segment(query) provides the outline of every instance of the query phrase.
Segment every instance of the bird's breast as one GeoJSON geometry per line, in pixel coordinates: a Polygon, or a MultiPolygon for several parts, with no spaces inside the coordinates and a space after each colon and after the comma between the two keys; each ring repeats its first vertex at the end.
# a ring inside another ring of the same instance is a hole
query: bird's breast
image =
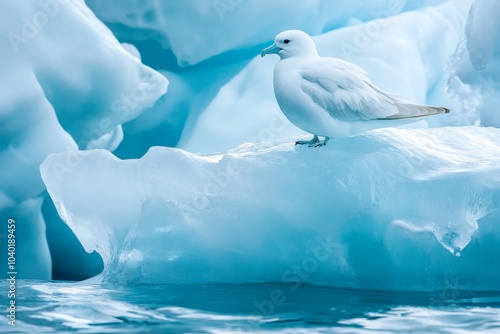
{"type": "Polygon", "coordinates": [[[304,106],[303,93],[300,84],[300,75],[297,70],[286,66],[286,61],[282,60],[275,68],[274,75],[274,90],[277,102],[285,115],[293,122],[293,119],[299,116],[306,106],[304,106]]]}

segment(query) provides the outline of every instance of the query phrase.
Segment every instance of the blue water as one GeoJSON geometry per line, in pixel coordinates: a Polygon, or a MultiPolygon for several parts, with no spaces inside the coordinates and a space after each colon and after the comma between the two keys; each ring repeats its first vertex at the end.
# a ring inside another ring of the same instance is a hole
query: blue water
{"type": "MultiPolygon", "coordinates": [[[[264,333],[472,333],[500,333],[500,292],[472,292],[450,289],[428,293],[349,290],[303,285],[295,291],[290,290],[290,285],[276,284],[153,286],[143,285],[124,287],[80,283],[27,281],[17,281],[17,327],[8,326],[5,317],[0,326],[0,332],[17,333],[225,333],[243,332],[264,333]]],[[[1,282],[0,287],[5,292],[8,284],[1,282]]]]}

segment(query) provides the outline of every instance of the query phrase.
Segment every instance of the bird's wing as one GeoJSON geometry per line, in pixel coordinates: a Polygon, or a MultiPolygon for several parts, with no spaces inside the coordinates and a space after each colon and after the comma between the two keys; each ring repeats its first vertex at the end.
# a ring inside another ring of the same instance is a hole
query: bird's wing
{"type": "Polygon", "coordinates": [[[384,92],[378,88],[368,79],[367,74],[363,69],[349,62],[333,58],[322,57],[308,63],[299,70],[303,79],[301,85],[303,92],[311,98],[312,102],[318,105],[326,111],[334,118],[346,121],[369,120],[393,120],[415,118],[441,114],[451,112],[446,108],[414,104],[407,101],[398,96],[384,92]]]}
{"type": "Polygon", "coordinates": [[[299,71],[302,78],[301,87],[302,91],[311,98],[312,102],[318,105],[326,111],[334,118],[339,120],[350,121],[378,119],[384,119],[398,114],[398,108],[396,104],[397,97],[382,93],[370,82],[365,71],[359,67],[351,63],[338,59],[333,58],[321,57],[302,66],[299,71]]]}

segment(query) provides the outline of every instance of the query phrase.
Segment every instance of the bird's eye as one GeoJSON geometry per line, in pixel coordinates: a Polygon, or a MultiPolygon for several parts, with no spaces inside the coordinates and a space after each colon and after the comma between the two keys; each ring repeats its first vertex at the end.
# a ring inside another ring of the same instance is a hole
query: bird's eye
{"type": "Polygon", "coordinates": [[[289,39],[285,39],[284,42],[284,44],[289,44],[290,42],[290,40],[289,39]]]}

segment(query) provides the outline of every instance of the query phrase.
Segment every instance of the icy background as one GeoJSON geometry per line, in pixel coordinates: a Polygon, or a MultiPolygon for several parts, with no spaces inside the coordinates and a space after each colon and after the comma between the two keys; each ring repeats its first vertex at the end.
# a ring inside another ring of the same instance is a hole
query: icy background
{"type": "MultiPolygon", "coordinates": [[[[305,282],[347,287],[427,290],[440,289],[449,275],[467,280],[467,288],[498,290],[500,247],[500,117],[500,2],[492,0],[476,0],[279,1],[217,0],[213,1],[93,0],[28,0],[0,2],[0,163],[0,210],[3,221],[12,216],[18,223],[18,276],[33,279],[84,279],[99,274],[107,282],[177,283],[182,282],[305,282]],[[451,107],[453,114],[431,118],[412,125],[416,129],[388,129],[330,142],[326,148],[311,150],[292,146],[296,137],[305,135],[280,113],[272,88],[272,69],[278,58],[257,56],[279,31],[299,28],[314,36],[320,55],[343,58],[365,68],[376,85],[414,101],[451,107]]],[[[2,250],[0,261],[7,262],[2,250]]]]}

